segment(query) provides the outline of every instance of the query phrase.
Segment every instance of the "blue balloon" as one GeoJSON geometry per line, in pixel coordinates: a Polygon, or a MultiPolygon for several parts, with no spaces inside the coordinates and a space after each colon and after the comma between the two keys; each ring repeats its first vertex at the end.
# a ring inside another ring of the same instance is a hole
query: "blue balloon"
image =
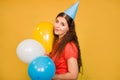
{"type": "Polygon", "coordinates": [[[55,74],[55,69],[56,71],[54,63],[52,60],[53,59],[51,59],[47,56],[39,56],[39,57],[35,59],[29,64],[28,69],[28,73],[31,79],[32,80],[52,80],[52,78],[55,74]]]}

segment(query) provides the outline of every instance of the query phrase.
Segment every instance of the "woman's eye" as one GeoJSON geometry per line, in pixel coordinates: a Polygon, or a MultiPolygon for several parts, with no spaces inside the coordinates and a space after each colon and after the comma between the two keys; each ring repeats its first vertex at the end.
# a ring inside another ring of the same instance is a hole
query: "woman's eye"
{"type": "Polygon", "coordinates": [[[64,23],[61,23],[62,26],[65,26],[64,23]]]}
{"type": "Polygon", "coordinates": [[[57,20],[54,22],[59,23],[59,21],[57,20]]]}

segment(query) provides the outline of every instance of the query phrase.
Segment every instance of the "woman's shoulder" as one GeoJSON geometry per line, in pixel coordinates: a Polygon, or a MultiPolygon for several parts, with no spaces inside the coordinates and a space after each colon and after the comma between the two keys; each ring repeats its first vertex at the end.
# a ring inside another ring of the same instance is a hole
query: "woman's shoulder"
{"type": "Polygon", "coordinates": [[[74,42],[70,42],[66,44],[64,51],[65,59],[69,59],[71,57],[78,58],[78,50],[74,42]]]}
{"type": "Polygon", "coordinates": [[[72,51],[70,50],[77,51],[77,48],[74,42],[68,42],[65,47],[65,50],[69,50],[72,51]]]}
{"type": "Polygon", "coordinates": [[[74,42],[68,42],[65,47],[76,47],[76,46],[74,42]]]}

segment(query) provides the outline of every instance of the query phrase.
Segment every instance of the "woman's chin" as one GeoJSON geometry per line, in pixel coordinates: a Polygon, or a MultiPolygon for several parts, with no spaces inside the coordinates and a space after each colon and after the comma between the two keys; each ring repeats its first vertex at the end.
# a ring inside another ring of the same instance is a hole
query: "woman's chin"
{"type": "Polygon", "coordinates": [[[54,33],[57,35],[59,35],[59,33],[57,32],[54,33]]]}

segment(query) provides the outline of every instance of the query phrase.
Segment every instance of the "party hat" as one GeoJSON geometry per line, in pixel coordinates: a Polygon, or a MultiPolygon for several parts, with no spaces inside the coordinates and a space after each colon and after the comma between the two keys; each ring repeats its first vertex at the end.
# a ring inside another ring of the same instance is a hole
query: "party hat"
{"type": "Polygon", "coordinates": [[[73,20],[75,18],[76,14],[79,4],[79,0],[78,1],[65,11],[63,12],[72,18],[73,20]]]}

